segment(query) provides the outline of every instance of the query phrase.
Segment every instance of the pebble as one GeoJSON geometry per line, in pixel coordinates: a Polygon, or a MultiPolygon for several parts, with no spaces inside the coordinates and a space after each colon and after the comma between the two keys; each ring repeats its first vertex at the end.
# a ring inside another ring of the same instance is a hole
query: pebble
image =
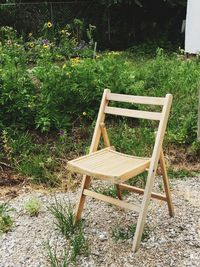
{"type": "Polygon", "coordinates": [[[100,234],[99,236],[99,240],[101,241],[105,241],[109,238],[105,235],[107,234],[100,234]]]}
{"type": "MultiPolygon", "coordinates": [[[[90,248],[90,254],[87,258],[83,255],[78,259],[77,266],[100,267],[130,267],[134,266],[139,267],[166,267],[170,266],[175,267],[200,267],[200,240],[199,229],[200,207],[193,200],[193,196],[197,197],[196,192],[200,192],[200,177],[192,177],[185,180],[172,179],[172,195],[176,213],[174,218],[168,217],[167,205],[156,200],[151,202],[147,219],[147,224],[150,228],[149,237],[142,241],[140,248],[135,254],[131,251],[133,239],[114,241],[111,236],[112,229],[119,227],[127,227],[127,224],[136,223],[137,214],[131,211],[123,211],[105,203],[90,199],[87,203],[83,216],[85,220],[85,235],[88,240],[90,248]]],[[[9,201],[10,206],[16,209],[10,213],[15,222],[13,230],[5,234],[0,235],[0,267],[49,267],[46,244],[47,242],[61,254],[65,246],[65,239],[56,231],[53,217],[50,213],[47,207],[56,199],[64,203],[70,202],[75,205],[78,196],[77,192],[58,193],[50,195],[34,192],[26,192],[9,201]],[[31,217],[27,215],[24,209],[24,203],[32,196],[39,198],[42,203],[42,209],[37,217],[31,217]]],[[[129,194],[128,199],[132,202],[141,200],[141,197],[137,197],[129,194]]],[[[157,184],[154,191],[159,190],[159,185],[157,184]]],[[[99,187],[99,182],[94,182],[95,186],[99,187]]]]}

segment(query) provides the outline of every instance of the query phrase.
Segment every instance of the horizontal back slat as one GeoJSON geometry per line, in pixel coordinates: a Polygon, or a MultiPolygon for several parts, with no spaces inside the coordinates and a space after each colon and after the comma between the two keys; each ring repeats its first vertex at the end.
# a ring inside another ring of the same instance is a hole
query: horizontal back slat
{"type": "Polygon", "coordinates": [[[104,112],[107,114],[109,114],[123,116],[137,118],[153,120],[160,120],[161,118],[162,113],[156,112],[150,112],[146,111],[134,110],[122,108],[111,107],[107,106],[104,112]]]}
{"type": "Polygon", "coordinates": [[[154,97],[138,96],[128,95],[122,94],[108,93],[106,97],[107,100],[115,101],[120,102],[125,102],[139,104],[159,105],[162,106],[165,104],[166,99],[161,97],[154,97]]]}

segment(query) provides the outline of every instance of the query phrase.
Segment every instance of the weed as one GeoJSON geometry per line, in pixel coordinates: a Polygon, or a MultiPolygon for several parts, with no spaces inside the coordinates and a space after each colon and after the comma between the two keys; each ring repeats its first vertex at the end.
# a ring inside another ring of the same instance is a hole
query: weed
{"type": "Polygon", "coordinates": [[[38,216],[39,212],[41,208],[41,201],[40,203],[39,199],[35,198],[32,198],[30,199],[26,202],[24,208],[25,206],[25,210],[29,213],[30,216],[38,216]]]}
{"type": "Polygon", "coordinates": [[[164,183],[160,182],[159,181],[158,186],[161,192],[163,192],[164,188],[163,189],[163,184],[164,183]]]}
{"type": "Polygon", "coordinates": [[[88,243],[84,235],[82,227],[80,227],[76,234],[73,237],[70,241],[71,242],[72,250],[71,257],[71,261],[74,262],[76,261],[78,256],[81,254],[88,255],[89,248],[88,247],[88,243]]]}
{"type": "Polygon", "coordinates": [[[81,254],[87,255],[88,253],[88,244],[87,240],[84,235],[83,224],[82,222],[76,223],[75,224],[75,219],[73,211],[72,206],[69,202],[68,205],[64,205],[60,203],[56,199],[54,204],[49,207],[50,212],[52,213],[56,220],[55,225],[56,225],[56,229],[60,231],[63,236],[64,234],[64,236],[68,242],[68,250],[65,250],[61,260],[58,259],[58,256],[56,252],[52,250],[50,246],[48,246],[48,257],[52,267],[67,266],[71,262],[76,262],[78,256],[81,254]]]}
{"type": "MultiPolygon", "coordinates": [[[[113,239],[117,241],[120,240],[127,240],[134,237],[135,232],[136,228],[136,224],[132,224],[127,226],[126,227],[118,226],[112,229],[112,234],[111,234],[113,239]]],[[[151,230],[150,229],[150,228],[146,226],[144,229],[143,235],[142,236],[142,240],[147,239],[149,235],[151,230]]]]}
{"type": "Polygon", "coordinates": [[[191,178],[191,176],[195,176],[198,174],[194,172],[192,172],[190,171],[185,169],[179,170],[176,171],[170,168],[168,171],[168,174],[170,178],[179,178],[184,180],[185,179],[190,176],[191,178]]]}
{"type": "Polygon", "coordinates": [[[71,237],[75,232],[76,228],[78,228],[78,224],[75,224],[74,221],[74,216],[73,209],[70,203],[68,203],[70,204],[65,206],[57,201],[58,200],[55,200],[55,204],[51,205],[49,208],[50,211],[56,220],[56,227],[67,239],[71,237]]]}
{"type": "Polygon", "coordinates": [[[6,203],[2,203],[4,204],[0,204],[0,233],[3,232],[1,233],[6,233],[10,230],[12,229],[13,224],[13,220],[9,214],[7,213],[9,212],[13,210],[14,209],[9,208],[8,204],[6,203]]]}
{"type": "Polygon", "coordinates": [[[28,176],[33,183],[43,183],[53,187],[59,184],[59,181],[56,175],[53,173],[55,161],[50,157],[45,154],[47,153],[42,154],[40,151],[40,154],[31,154],[23,158],[23,161],[20,162],[17,167],[18,171],[24,175],[28,176]]]}
{"type": "Polygon", "coordinates": [[[141,188],[145,188],[146,183],[147,175],[146,173],[141,173],[143,174],[140,174],[133,178],[129,180],[128,179],[128,183],[132,186],[136,186],[141,188]]]}
{"type": "MultiPolygon", "coordinates": [[[[103,188],[99,188],[95,190],[96,192],[101,194],[115,198],[118,197],[116,188],[114,185],[109,187],[103,188]]],[[[125,190],[121,190],[122,194],[123,196],[124,194],[124,196],[129,194],[129,192],[125,190]]]]}
{"type": "Polygon", "coordinates": [[[62,255],[61,256],[59,255],[58,257],[56,250],[57,249],[52,249],[52,248],[49,243],[48,241],[47,245],[48,261],[50,263],[51,267],[68,267],[70,263],[70,260],[69,253],[66,249],[64,250],[62,255]]]}

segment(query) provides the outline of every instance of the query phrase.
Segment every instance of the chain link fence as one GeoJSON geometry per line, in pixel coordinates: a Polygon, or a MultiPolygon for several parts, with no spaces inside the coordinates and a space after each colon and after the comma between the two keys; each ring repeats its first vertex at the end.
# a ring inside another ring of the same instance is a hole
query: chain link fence
{"type": "Polygon", "coordinates": [[[185,8],[171,8],[167,6],[162,6],[159,1],[153,1],[151,5],[149,4],[145,7],[141,7],[132,5],[124,4],[109,7],[94,0],[86,1],[72,1],[68,2],[64,1],[50,2],[34,2],[22,3],[24,2],[14,3],[0,3],[0,26],[13,26],[19,33],[26,34],[30,32],[39,33],[45,22],[50,21],[56,26],[60,26],[61,27],[72,22],[76,18],[83,20],[86,25],[91,24],[96,26],[97,28],[94,38],[98,43],[99,48],[123,49],[138,42],[139,42],[166,37],[166,39],[177,40],[180,36],[180,26],[184,17],[185,8]],[[162,10],[158,5],[159,2],[162,8],[162,10]]]}

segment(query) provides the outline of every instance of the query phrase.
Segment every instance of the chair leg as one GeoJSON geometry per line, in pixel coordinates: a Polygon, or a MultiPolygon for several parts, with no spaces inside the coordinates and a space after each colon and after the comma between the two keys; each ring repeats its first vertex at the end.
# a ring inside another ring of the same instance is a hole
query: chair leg
{"type": "Polygon", "coordinates": [[[160,160],[160,165],[162,173],[163,178],[164,188],[167,200],[168,207],[169,211],[169,215],[173,217],[174,215],[174,207],[172,201],[170,189],[169,185],[169,181],[166,168],[164,156],[163,152],[161,149],[160,160]]]}
{"type": "Polygon", "coordinates": [[[116,189],[118,198],[121,200],[123,199],[122,196],[121,190],[119,184],[115,184],[116,189]]]}
{"type": "Polygon", "coordinates": [[[136,252],[139,247],[141,241],[145,223],[148,210],[148,206],[150,202],[151,195],[152,189],[154,182],[155,174],[153,173],[151,173],[150,177],[147,178],[147,180],[143,198],[141,208],[138,219],[135,233],[133,243],[133,251],[136,252]]]}
{"type": "Polygon", "coordinates": [[[84,189],[88,189],[90,185],[91,181],[91,178],[88,176],[84,175],[83,177],[81,189],[80,196],[76,207],[75,216],[75,223],[79,221],[81,219],[81,215],[83,210],[86,196],[83,193],[84,189]]]}

